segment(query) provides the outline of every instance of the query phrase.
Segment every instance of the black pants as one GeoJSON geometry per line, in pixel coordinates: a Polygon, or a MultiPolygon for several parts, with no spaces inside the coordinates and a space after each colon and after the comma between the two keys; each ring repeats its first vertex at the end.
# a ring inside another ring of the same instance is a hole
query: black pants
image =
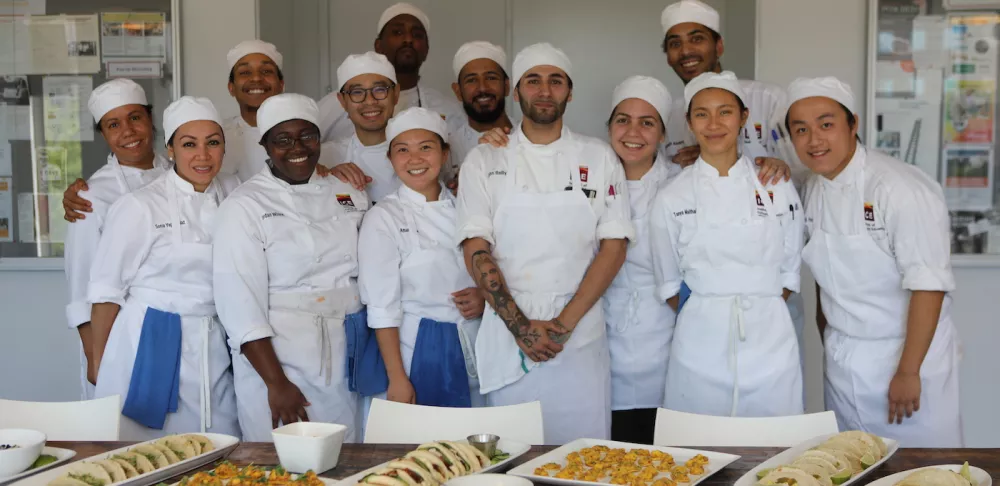
{"type": "Polygon", "coordinates": [[[655,408],[637,409],[612,411],[611,426],[611,438],[615,441],[652,445],[654,437],[654,431],[657,409],[655,408]]]}

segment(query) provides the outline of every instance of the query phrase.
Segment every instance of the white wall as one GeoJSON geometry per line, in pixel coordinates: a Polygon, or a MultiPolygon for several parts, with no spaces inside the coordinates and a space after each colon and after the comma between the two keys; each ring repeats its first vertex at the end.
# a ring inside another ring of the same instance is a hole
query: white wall
{"type": "Polygon", "coordinates": [[[238,106],[227,91],[228,73],[225,54],[240,41],[255,39],[257,35],[257,15],[255,2],[251,0],[181,0],[181,25],[183,93],[209,98],[216,106],[222,116],[227,117],[239,114],[238,106]]]}
{"type": "MultiPolygon", "coordinates": [[[[867,0],[763,0],[758,2],[758,79],[784,85],[799,76],[833,75],[851,84],[860,99],[859,111],[865,114],[867,24],[867,0]]],[[[971,447],[997,447],[1000,443],[1000,422],[996,418],[996,403],[1000,402],[1000,382],[997,378],[998,367],[995,357],[1000,340],[996,303],[1000,269],[995,258],[986,262],[981,258],[956,258],[954,270],[958,288],[954,293],[953,317],[964,345],[965,355],[961,370],[961,397],[966,444],[971,447]]],[[[811,332],[807,353],[810,357],[807,370],[811,405],[815,403],[817,379],[821,374],[821,350],[815,330],[814,311],[809,310],[807,327],[811,332]]],[[[811,281],[807,286],[804,279],[803,288],[807,290],[807,309],[815,309],[815,298],[811,281]]]]}

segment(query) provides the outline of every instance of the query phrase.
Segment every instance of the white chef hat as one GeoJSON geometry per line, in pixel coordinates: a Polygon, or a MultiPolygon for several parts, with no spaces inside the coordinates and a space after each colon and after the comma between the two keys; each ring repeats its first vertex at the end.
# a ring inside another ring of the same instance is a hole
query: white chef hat
{"type": "Polygon", "coordinates": [[[788,87],[788,95],[787,108],[790,108],[793,103],[802,99],[812,97],[826,97],[838,102],[853,113],[855,113],[855,98],[851,87],[845,83],[834,77],[821,77],[817,78],[799,78],[794,80],[788,87]]]}
{"type": "Polygon", "coordinates": [[[466,43],[459,48],[453,60],[453,68],[456,79],[465,65],[474,60],[479,59],[489,59],[497,63],[500,67],[506,71],[506,64],[507,58],[504,49],[501,47],[485,41],[474,41],[466,43]]]}
{"type": "Polygon", "coordinates": [[[142,87],[130,79],[118,78],[102,84],[93,90],[88,101],[88,108],[92,115],[95,122],[99,123],[102,117],[110,111],[121,106],[136,104],[141,105],[148,105],[146,94],[142,87]]]}
{"type": "Polygon", "coordinates": [[[292,120],[301,119],[318,126],[319,109],[315,101],[311,98],[300,94],[285,93],[270,97],[262,103],[257,112],[257,119],[258,129],[262,138],[272,128],[281,123],[292,120]]]}
{"type": "Polygon", "coordinates": [[[425,129],[440,135],[446,143],[448,139],[448,130],[445,120],[441,118],[440,114],[428,109],[420,107],[411,107],[399,113],[389,120],[386,129],[386,139],[391,142],[397,136],[407,131],[417,129],[425,129]]]}
{"type": "Polygon", "coordinates": [[[729,91],[735,95],[743,102],[744,106],[747,106],[746,96],[741,88],[737,79],[734,73],[730,71],[724,71],[720,73],[706,72],[694,78],[686,85],[684,90],[685,100],[685,108],[689,109],[692,100],[697,93],[703,90],[711,88],[719,88],[729,91]]]}
{"type": "Polygon", "coordinates": [[[240,59],[250,54],[262,54],[270,58],[277,66],[279,70],[282,69],[283,61],[283,57],[273,44],[259,40],[248,40],[240,43],[230,50],[226,57],[230,72],[240,59]]]}
{"type": "Polygon", "coordinates": [[[700,24],[718,33],[720,32],[720,14],[713,8],[699,0],[681,0],[668,6],[663,11],[661,17],[661,24],[663,28],[664,34],[676,25],[683,23],[691,22],[700,24]]]}
{"type": "Polygon", "coordinates": [[[513,74],[511,78],[515,84],[520,81],[525,72],[537,66],[546,65],[550,65],[558,68],[564,71],[568,77],[572,78],[572,65],[568,57],[562,50],[555,47],[548,43],[543,42],[531,45],[521,50],[515,57],[512,68],[513,74]]]}
{"type": "Polygon", "coordinates": [[[378,74],[390,79],[393,83],[397,83],[396,78],[395,69],[385,56],[374,51],[370,51],[363,54],[359,54],[349,55],[341,64],[337,70],[337,78],[339,87],[342,89],[349,80],[357,76],[364,74],[378,74]]]}
{"type": "Polygon", "coordinates": [[[429,17],[421,10],[412,4],[401,2],[393,5],[386,9],[382,14],[378,22],[376,34],[380,35],[385,25],[397,16],[406,14],[411,15],[419,20],[423,26],[425,31],[429,33],[430,27],[429,17]]]}
{"type": "Polygon", "coordinates": [[[612,97],[612,111],[623,101],[630,98],[637,98],[645,101],[654,107],[659,114],[663,124],[667,125],[672,103],[672,99],[666,87],[657,79],[646,76],[633,76],[628,78],[616,87],[612,97]]]}
{"type": "Polygon", "coordinates": [[[187,96],[183,96],[169,105],[164,112],[163,122],[165,134],[165,140],[169,142],[178,128],[186,123],[193,121],[205,120],[215,122],[221,127],[222,123],[220,115],[210,100],[206,98],[187,96]]]}

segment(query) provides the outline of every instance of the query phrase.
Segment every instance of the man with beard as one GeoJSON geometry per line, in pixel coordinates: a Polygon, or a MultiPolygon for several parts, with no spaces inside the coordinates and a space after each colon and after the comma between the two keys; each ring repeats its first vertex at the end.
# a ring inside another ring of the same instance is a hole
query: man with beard
{"type": "Polygon", "coordinates": [[[453,189],[457,184],[458,171],[467,154],[477,145],[483,133],[493,128],[509,129],[513,126],[506,112],[505,99],[510,91],[510,83],[505,69],[506,55],[502,47],[483,41],[472,41],[461,46],[454,57],[453,64],[456,80],[452,85],[455,95],[462,104],[468,120],[462,119],[450,125],[449,143],[451,147],[451,159],[446,167],[442,169],[441,178],[453,189]]]}
{"type": "Polygon", "coordinates": [[[225,120],[223,126],[227,150],[220,174],[237,174],[241,181],[246,181],[266,167],[267,153],[259,143],[261,136],[257,127],[257,110],[265,100],[284,91],[284,81],[281,69],[283,57],[273,44],[257,40],[243,41],[227,53],[227,63],[230,69],[228,87],[229,93],[239,103],[240,114],[225,120]]]}
{"type": "MultiPolygon", "coordinates": [[[[377,25],[377,37],[374,42],[374,51],[385,56],[390,61],[394,68],[400,91],[395,111],[400,112],[409,107],[418,106],[437,112],[451,122],[464,118],[460,106],[452,99],[420,82],[420,68],[428,56],[429,48],[428,32],[430,27],[430,21],[426,14],[416,7],[407,3],[397,3],[384,11],[377,25]]],[[[330,93],[320,101],[320,127],[323,132],[323,141],[338,140],[349,137],[353,131],[350,120],[338,101],[337,93],[330,93]]]]}
{"type": "Polygon", "coordinates": [[[459,175],[457,242],[462,245],[468,269],[494,312],[486,312],[475,344],[481,389],[492,407],[537,401],[542,402],[545,444],[563,444],[581,437],[606,438],[610,436],[610,362],[602,305],[596,305],[625,260],[626,246],[636,236],[631,222],[624,171],[611,147],[599,140],[577,134],[563,126],[563,115],[572,95],[571,63],[563,52],[546,43],[529,46],[518,54],[512,67],[516,99],[525,117],[512,133],[506,148],[482,144],[471,150],[459,175]],[[488,276],[498,273],[500,285],[488,276]]]}
{"type": "Polygon", "coordinates": [[[337,70],[338,87],[337,98],[338,103],[347,116],[353,133],[343,138],[323,144],[323,158],[337,164],[336,169],[343,169],[350,165],[352,171],[359,171],[372,180],[366,187],[370,199],[375,202],[398,189],[400,182],[388,158],[389,143],[386,139],[386,127],[397,106],[400,89],[397,83],[396,71],[384,55],[369,51],[364,54],[348,56],[337,70]]]}
{"type": "MultiPolygon", "coordinates": [[[[685,85],[698,76],[706,72],[720,73],[722,69],[720,59],[724,51],[724,42],[719,32],[720,18],[718,11],[698,0],[683,0],[665,7],[661,17],[661,23],[665,34],[662,45],[669,64],[685,85]]],[[[781,158],[782,154],[771,132],[783,121],[786,93],[779,86],[752,80],[740,80],[739,85],[745,95],[749,116],[743,128],[741,151],[755,159],[758,165],[763,165],[763,158],[781,158]]],[[[685,167],[694,163],[700,155],[700,150],[687,125],[687,109],[681,97],[674,104],[667,128],[667,141],[661,152],[666,159],[685,167]]],[[[800,359],[804,348],[803,335],[804,322],[803,301],[800,293],[794,293],[786,300],[799,342],[800,359]]],[[[809,171],[798,161],[788,161],[790,166],[790,171],[795,187],[800,189],[809,171]]]]}

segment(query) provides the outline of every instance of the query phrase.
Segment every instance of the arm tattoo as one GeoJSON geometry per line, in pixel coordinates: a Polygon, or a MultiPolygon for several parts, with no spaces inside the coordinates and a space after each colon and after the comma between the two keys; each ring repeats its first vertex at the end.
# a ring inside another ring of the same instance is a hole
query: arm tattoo
{"type": "Polygon", "coordinates": [[[560,332],[548,331],[548,335],[551,340],[559,344],[565,344],[569,339],[571,335],[571,331],[556,317],[551,320],[555,326],[560,332]]]}
{"type": "Polygon", "coordinates": [[[538,332],[530,330],[530,322],[516,304],[506,285],[498,265],[490,253],[484,250],[479,250],[472,255],[471,262],[477,276],[477,285],[485,291],[487,301],[503,321],[515,339],[530,347],[541,338],[538,332]]]}

